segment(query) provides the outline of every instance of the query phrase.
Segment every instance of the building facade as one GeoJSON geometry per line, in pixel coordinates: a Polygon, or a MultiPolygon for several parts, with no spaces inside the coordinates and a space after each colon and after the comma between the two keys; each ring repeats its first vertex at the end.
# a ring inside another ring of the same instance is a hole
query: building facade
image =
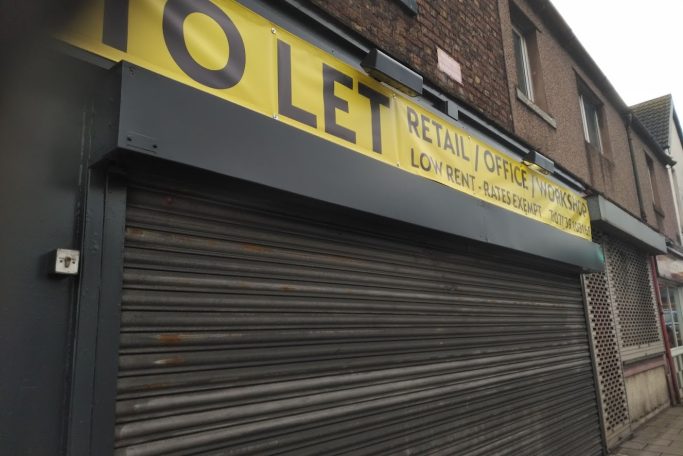
{"type": "MultiPolygon", "coordinates": [[[[662,302],[665,333],[671,348],[671,365],[676,379],[680,397],[683,392],[683,343],[681,339],[681,279],[680,273],[682,268],[681,262],[680,219],[681,197],[680,174],[675,167],[669,167],[669,176],[671,191],[674,200],[678,222],[678,234],[677,241],[668,247],[666,255],[657,256],[657,263],[660,280],[660,291],[662,302]]],[[[661,147],[678,163],[683,159],[683,134],[671,95],[667,95],[641,103],[632,107],[633,111],[651,133],[661,147]]]]}
{"type": "Polygon", "coordinates": [[[602,455],[643,420],[669,403],[673,379],[668,375],[651,255],[666,252],[666,240],[678,236],[673,200],[666,178],[671,159],[624,104],[548,1],[437,1],[144,1],[136,2],[91,1],[48,46],[36,45],[8,80],[3,110],[13,114],[0,128],[9,151],[0,186],[7,217],[2,247],[13,267],[4,276],[3,359],[17,359],[5,376],[0,447],[10,454],[124,455],[209,454],[495,454],[602,455]]]}

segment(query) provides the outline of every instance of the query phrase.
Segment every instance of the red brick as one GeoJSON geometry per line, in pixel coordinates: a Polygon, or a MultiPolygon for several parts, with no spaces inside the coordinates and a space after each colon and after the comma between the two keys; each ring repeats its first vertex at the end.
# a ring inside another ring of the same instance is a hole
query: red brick
{"type": "Polygon", "coordinates": [[[512,116],[506,78],[505,62],[497,0],[418,0],[419,15],[413,16],[395,0],[308,0],[346,26],[354,30],[376,46],[421,74],[427,80],[449,95],[473,105],[487,117],[509,130],[512,128],[512,116]],[[462,64],[463,86],[449,78],[437,68],[436,47],[441,48],[462,64]],[[475,85],[474,78],[480,78],[480,82],[475,85]]]}

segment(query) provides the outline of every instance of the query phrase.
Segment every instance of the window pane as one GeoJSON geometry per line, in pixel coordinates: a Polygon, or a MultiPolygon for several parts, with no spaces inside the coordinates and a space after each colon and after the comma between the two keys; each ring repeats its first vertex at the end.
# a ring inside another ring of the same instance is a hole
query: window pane
{"type": "Polygon", "coordinates": [[[681,321],[682,317],[680,311],[681,306],[680,306],[678,290],[674,288],[670,288],[668,293],[670,298],[670,323],[667,322],[667,327],[671,324],[673,335],[674,333],[674,340],[670,342],[672,347],[678,347],[683,346],[683,335],[681,332],[681,321]]]}
{"type": "Polygon", "coordinates": [[[529,79],[527,74],[526,53],[525,44],[524,40],[520,34],[515,31],[513,33],[515,52],[518,87],[527,97],[531,98],[530,95],[529,79]]]}
{"type": "Polygon", "coordinates": [[[678,311],[680,307],[678,290],[675,288],[662,286],[660,289],[661,295],[663,315],[668,338],[672,348],[683,346],[683,334],[681,334],[681,316],[678,311]]]}
{"type": "Polygon", "coordinates": [[[587,100],[583,97],[586,124],[588,136],[588,142],[601,149],[600,136],[599,129],[598,110],[596,106],[587,100]]]}
{"type": "Polygon", "coordinates": [[[654,184],[654,164],[652,160],[646,155],[647,168],[648,174],[648,178],[653,199],[653,204],[658,207],[661,205],[659,196],[658,189],[654,184]]]}
{"type": "Polygon", "coordinates": [[[656,205],[658,203],[657,198],[657,194],[656,194],[652,175],[653,173],[653,164],[652,162],[648,160],[647,163],[648,178],[652,195],[653,195],[653,201],[656,205]]]}

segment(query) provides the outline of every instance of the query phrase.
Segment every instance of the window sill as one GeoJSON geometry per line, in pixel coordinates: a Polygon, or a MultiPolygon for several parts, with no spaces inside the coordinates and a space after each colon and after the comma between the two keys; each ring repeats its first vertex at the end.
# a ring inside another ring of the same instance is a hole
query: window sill
{"type": "Polygon", "coordinates": [[[417,1],[415,0],[398,0],[398,4],[399,2],[412,16],[416,16],[418,13],[417,1]]]}
{"type": "Polygon", "coordinates": [[[597,156],[608,163],[613,164],[613,162],[610,155],[606,152],[604,148],[600,149],[588,142],[584,141],[585,149],[588,154],[597,156]]]}
{"type": "Polygon", "coordinates": [[[516,90],[517,99],[519,100],[526,106],[541,118],[552,127],[557,130],[557,124],[554,118],[548,114],[532,101],[518,88],[516,90]]]}

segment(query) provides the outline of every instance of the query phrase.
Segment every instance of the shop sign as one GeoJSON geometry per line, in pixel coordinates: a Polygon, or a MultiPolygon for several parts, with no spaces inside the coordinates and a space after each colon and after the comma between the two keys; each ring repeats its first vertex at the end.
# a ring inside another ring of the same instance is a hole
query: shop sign
{"type": "MultiPolygon", "coordinates": [[[[60,37],[71,44],[115,61],[124,60],[267,116],[402,170],[437,182],[487,202],[586,239],[591,238],[590,221],[586,201],[577,193],[543,175],[457,125],[453,120],[419,104],[371,78],[359,67],[354,67],[279,27],[232,0],[151,0],[117,1],[96,0],[91,2],[60,37]]],[[[448,211],[447,202],[432,202],[448,211]]],[[[230,119],[225,119],[227,129],[230,119]]]]}

